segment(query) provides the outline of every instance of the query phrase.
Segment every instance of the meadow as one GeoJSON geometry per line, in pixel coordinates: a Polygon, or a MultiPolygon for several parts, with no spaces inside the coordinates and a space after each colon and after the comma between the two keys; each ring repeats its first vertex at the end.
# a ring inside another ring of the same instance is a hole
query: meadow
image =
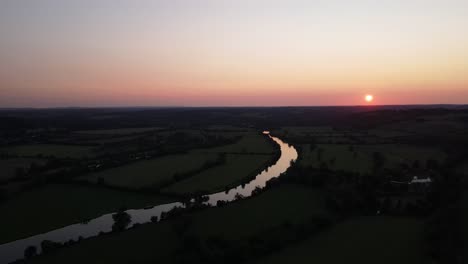
{"type": "Polygon", "coordinates": [[[211,193],[224,190],[228,186],[238,183],[251,176],[254,176],[272,162],[273,155],[249,155],[227,154],[225,163],[202,171],[192,176],[185,180],[180,181],[167,187],[162,190],[165,193],[174,193],[178,194],[203,192],[204,193],[211,193]]]}
{"type": "Polygon", "coordinates": [[[175,174],[180,174],[189,172],[201,168],[208,162],[214,162],[218,158],[216,154],[212,153],[202,154],[189,153],[185,154],[170,155],[148,160],[143,160],[135,162],[122,166],[108,169],[82,176],[77,180],[95,183],[102,181],[109,185],[133,189],[137,189],[156,185],[167,182],[172,180],[175,174]]]}
{"type": "Polygon", "coordinates": [[[213,153],[236,153],[245,154],[254,153],[269,154],[273,153],[274,149],[270,140],[266,136],[258,134],[249,133],[243,137],[235,143],[223,146],[216,147],[202,150],[202,152],[213,153]]]}
{"type": "Polygon", "coordinates": [[[264,259],[252,263],[261,264],[298,263],[326,263],[330,264],[353,263],[371,264],[376,263],[390,264],[399,263],[417,264],[428,263],[429,260],[425,253],[423,245],[423,226],[420,220],[416,219],[400,217],[388,217],[370,216],[353,219],[339,224],[307,240],[276,253],[264,259]]]}
{"type": "Polygon", "coordinates": [[[307,222],[314,216],[327,217],[328,213],[324,208],[324,202],[322,194],[318,191],[295,185],[287,185],[276,188],[252,198],[244,200],[223,207],[204,210],[196,212],[191,215],[177,219],[172,219],[156,224],[146,224],[122,233],[108,235],[86,240],[74,246],[63,249],[53,254],[41,256],[32,260],[32,263],[87,263],[142,263],[157,260],[161,262],[173,262],[179,248],[186,243],[184,238],[196,236],[203,240],[208,240],[215,237],[228,241],[236,241],[268,231],[282,225],[287,221],[292,224],[299,224],[307,222]],[[180,228],[184,229],[182,235],[180,228]]]}
{"type": "Polygon", "coordinates": [[[103,182],[107,185],[135,189],[164,185],[175,181],[177,176],[194,172],[194,179],[184,180],[198,184],[187,187],[187,183],[181,183],[170,190],[179,193],[183,190],[219,190],[230,184],[248,176],[257,171],[260,166],[266,166],[266,161],[270,159],[272,155],[250,155],[254,153],[269,154],[274,153],[274,148],[265,136],[254,134],[247,134],[235,143],[217,147],[197,149],[192,150],[184,154],[178,154],[168,155],[152,159],[139,161],[118,167],[96,172],[81,177],[77,180],[92,182],[93,183],[103,182]],[[222,153],[236,153],[238,158],[228,158],[226,164],[205,170],[207,164],[215,162],[222,153]],[[208,176],[209,180],[203,178],[208,176]],[[196,172],[200,170],[204,170],[201,172],[196,172]]]}
{"type": "Polygon", "coordinates": [[[22,157],[39,157],[37,156],[46,157],[69,158],[79,158],[90,157],[94,155],[92,147],[85,146],[69,145],[43,144],[32,144],[30,145],[21,145],[3,148],[0,149],[0,153],[12,155],[16,155],[22,157]]]}
{"type": "Polygon", "coordinates": [[[9,213],[0,218],[0,244],[41,233],[53,230],[61,227],[85,221],[102,215],[108,213],[114,212],[121,208],[142,208],[167,202],[171,202],[167,199],[159,196],[125,192],[96,187],[64,184],[50,184],[43,187],[24,192],[0,204],[0,211],[9,213]]]}
{"type": "Polygon", "coordinates": [[[160,130],[161,129],[163,129],[159,127],[144,127],[140,128],[125,128],[111,129],[91,130],[87,130],[75,131],[75,133],[83,134],[102,135],[125,135],[142,133],[160,130]]]}
{"type": "Polygon", "coordinates": [[[354,172],[364,174],[372,172],[374,167],[374,153],[378,153],[382,154],[385,160],[384,167],[389,169],[396,168],[402,164],[412,166],[415,161],[419,161],[421,167],[425,166],[427,160],[431,159],[436,160],[440,163],[444,163],[446,156],[445,152],[432,148],[404,145],[390,144],[368,145],[325,144],[320,144],[314,145],[311,150],[311,145],[306,144],[301,146],[303,150],[303,155],[300,164],[303,166],[312,166],[318,169],[323,161],[332,170],[340,170],[354,172]]]}

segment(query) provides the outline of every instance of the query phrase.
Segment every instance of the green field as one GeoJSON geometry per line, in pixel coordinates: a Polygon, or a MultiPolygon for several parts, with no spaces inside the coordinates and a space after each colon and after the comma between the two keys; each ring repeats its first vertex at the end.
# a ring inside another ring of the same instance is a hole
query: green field
{"type": "Polygon", "coordinates": [[[423,234],[423,225],[421,221],[409,218],[385,217],[363,217],[339,224],[335,226],[330,230],[326,231],[303,242],[288,248],[254,263],[259,264],[294,263],[325,263],[329,264],[354,263],[370,264],[381,263],[395,264],[396,263],[407,264],[431,263],[424,255],[423,234]]]}
{"type": "Polygon", "coordinates": [[[303,155],[300,164],[304,166],[320,167],[321,162],[325,162],[331,170],[341,170],[362,173],[368,173],[372,172],[373,166],[373,156],[374,152],[378,152],[385,156],[385,168],[394,168],[401,163],[405,163],[411,165],[415,160],[419,160],[423,167],[428,159],[434,159],[443,162],[447,154],[435,149],[404,145],[353,145],[351,150],[350,145],[322,144],[317,145],[311,152],[310,145],[305,144],[301,146],[303,150],[303,155]],[[322,150],[321,160],[318,159],[320,149],[322,150]]]}
{"type": "Polygon", "coordinates": [[[159,204],[169,201],[167,199],[152,195],[147,195],[111,190],[104,188],[82,186],[53,184],[27,192],[22,193],[0,204],[0,209],[4,217],[0,217],[0,244],[22,238],[53,230],[61,227],[98,217],[104,214],[114,212],[123,207],[130,208],[143,208],[147,206],[159,204]]]}
{"type": "Polygon", "coordinates": [[[201,150],[203,152],[214,152],[221,153],[219,152],[230,153],[272,153],[274,150],[270,139],[264,135],[258,134],[248,134],[235,143],[223,146],[217,147],[201,150]]]}
{"type": "Polygon", "coordinates": [[[198,191],[211,192],[224,190],[225,187],[233,183],[242,181],[244,179],[262,170],[273,157],[270,155],[246,155],[228,154],[226,157],[226,163],[203,171],[185,180],[176,183],[164,189],[163,192],[176,193],[180,194],[183,193],[193,193],[198,191]]]}
{"type": "Polygon", "coordinates": [[[100,178],[104,179],[105,183],[110,185],[137,189],[139,188],[146,187],[170,180],[172,180],[175,173],[183,173],[198,169],[202,167],[207,162],[216,160],[217,155],[213,153],[200,154],[188,153],[189,154],[170,155],[154,159],[140,161],[119,167],[113,168],[90,174],[81,177],[78,179],[97,183],[100,178]]]}
{"type": "Polygon", "coordinates": [[[44,144],[37,144],[35,145],[26,145],[14,146],[0,149],[0,153],[6,153],[12,155],[16,155],[24,157],[35,157],[41,155],[45,157],[52,156],[60,158],[82,158],[88,156],[93,156],[92,147],[82,146],[66,145],[44,144]]]}
{"type": "Polygon", "coordinates": [[[35,164],[39,166],[43,165],[45,162],[44,160],[31,158],[12,158],[14,159],[0,160],[0,182],[6,180],[10,179],[16,176],[17,170],[18,169],[19,169],[25,172],[29,169],[32,164],[35,164]]]}
{"type": "Polygon", "coordinates": [[[326,209],[324,196],[321,191],[312,189],[298,185],[284,185],[277,188],[272,189],[256,197],[224,207],[211,209],[194,215],[195,228],[191,230],[201,236],[219,235],[234,240],[244,238],[263,231],[269,228],[280,226],[287,220],[292,224],[300,224],[305,223],[313,217],[328,217],[329,215],[326,209]]]}
{"type": "MultiPolygon", "coordinates": [[[[218,147],[194,150],[186,154],[170,155],[150,160],[146,160],[90,174],[78,179],[97,183],[100,178],[104,179],[104,182],[109,185],[136,189],[160,184],[172,180],[174,175],[193,171],[202,168],[205,163],[215,161],[220,153],[266,153],[271,154],[274,149],[266,136],[249,134],[245,136],[235,143],[218,147]]],[[[257,155],[244,155],[247,157],[238,157],[239,161],[233,160],[238,168],[234,168],[228,163],[226,166],[213,168],[209,171],[200,173],[192,183],[197,182],[197,184],[189,187],[184,183],[172,190],[208,188],[222,189],[226,185],[239,180],[240,177],[245,177],[260,166],[265,166],[265,160],[270,155],[259,155],[263,157],[256,157],[257,155]],[[206,176],[210,180],[204,180],[200,178],[206,176]],[[225,184],[223,187],[219,184],[225,184]]]]}
{"type": "MultiPolygon", "coordinates": [[[[256,197],[235,203],[224,207],[205,210],[195,213],[191,216],[192,222],[187,230],[187,234],[196,234],[203,238],[215,235],[233,241],[266,231],[270,228],[279,226],[287,220],[293,223],[302,223],[314,216],[326,216],[327,213],[324,208],[324,203],[321,193],[307,188],[291,185],[273,189],[256,197]]],[[[56,253],[33,259],[32,263],[160,263],[165,262],[172,263],[173,257],[177,254],[176,250],[182,243],[183,236],[174,233],[174,220],[169,220],[158,224],[150,224],[115,235],[104,236],[93,239],[86,240],[74,246],[57,251],[56,253]]]]}
{"type": "Polygon", "coordinates": [[[155,127],[146,127],[142,128],[126,128],[116,129],[96,130],[87,130],[75,131],[75,133],[85,134],[112,135],[123,135],[141,133],[152,131],[154,131],[162,129],[163,128],[155,127]]]}

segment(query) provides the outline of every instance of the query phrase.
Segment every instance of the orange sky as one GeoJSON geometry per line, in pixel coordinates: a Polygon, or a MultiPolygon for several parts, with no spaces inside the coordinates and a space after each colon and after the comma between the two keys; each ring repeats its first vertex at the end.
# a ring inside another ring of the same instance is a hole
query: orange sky
{"type": "Polygon", "coordinates": [[[372,1],[257,1],[148,1],[128,1],[88,0],[67,2],[55,0],[33,1],[0,1],[0,107],[112,106],[162,106],[323,105],[349,105],[364,104],[364,94],[374,94],[374,104],[407,104],[468,103],[468,4],[464,1],[399,0],[376,3],[372,1]]]}

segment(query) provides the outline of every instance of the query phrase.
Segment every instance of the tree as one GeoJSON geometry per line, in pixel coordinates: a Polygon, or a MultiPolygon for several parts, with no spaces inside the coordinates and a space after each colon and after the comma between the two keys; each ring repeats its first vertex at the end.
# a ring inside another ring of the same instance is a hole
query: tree
{"type": "Polygon", "coordinates": [[[151,222],[156,223],[158,222],[158,217],[156,216],[152,216],[151,218],[151,222]]]}
{"type": "Polygon", "coordinates": [[[131,217],[129,214],[122,210],[120,210],[120,211],[112,215],[113,220],[114,218],[114,223],[112,227],[112,230],[115,231],[122,231],[126,229],[129,225],[131,222],[131,217]]]}
{"type": "Polygon", "coordinates": [[[62,244],[48,240],[45,240],[41,242],[41,245],[42,251],[45,255],[46,254],[57,249],[62,246],[62,244]]]}
{"type": "Polygon", "coordinates": [[[27,259],[31,258],[37,255],[37,248],[34,246],[28,246],[25,250],[24,255],[26,259],[27,259]]]}
{"type": "Polygon", "coordinates": [[[260,194],[262,192],[262,188],[260,186],[256,186],[254,190],[253,189],[251,195],[254,196],[260,194]]]}

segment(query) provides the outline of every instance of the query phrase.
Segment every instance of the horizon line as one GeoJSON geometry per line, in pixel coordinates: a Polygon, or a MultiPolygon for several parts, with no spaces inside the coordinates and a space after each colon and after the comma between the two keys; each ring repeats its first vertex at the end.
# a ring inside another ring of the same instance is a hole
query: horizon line
{"type": "Polygon", "coordinates": [[[236,106],[237,105],[224,106],[220,105],[204,106],[190,106],[185,105],[177,106],[178,105],[170,106],[171,105],[163,106],[144,106],[146,105],[138,106],[139,105],[127,106],[69,106],[47,107],[0,107],[0,111],[9,110],[33,110],[74,109],[101,109],[134,108],[284,108],[319,107],[387,107],[410,106],[468,106],[468,103],[456,104],[445,103],[437,104],[419,104],[372,104],[350,105],[279,105],[251,106],[247,105],[243,106],[242,105],[236,106]]]}

